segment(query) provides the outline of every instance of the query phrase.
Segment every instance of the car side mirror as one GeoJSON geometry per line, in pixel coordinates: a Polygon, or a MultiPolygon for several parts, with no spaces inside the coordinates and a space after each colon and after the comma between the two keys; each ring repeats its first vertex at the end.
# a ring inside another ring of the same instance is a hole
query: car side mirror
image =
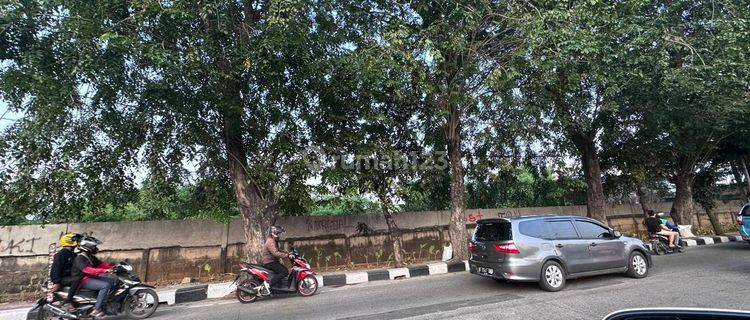
{"type": "Polygon", "coordinates": [[[612,238],[616,238],[615,239],[622,237],[622,233],[619,231],[615,230],[614,229],[611,233],[612,238]]]}

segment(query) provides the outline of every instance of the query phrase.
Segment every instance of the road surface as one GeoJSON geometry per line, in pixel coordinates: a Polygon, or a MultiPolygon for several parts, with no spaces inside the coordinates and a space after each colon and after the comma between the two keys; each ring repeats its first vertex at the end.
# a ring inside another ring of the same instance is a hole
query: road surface
{"type": "Polygon", "coordinates": [[[585,319],[600,319],[611,312],[622,309],[640,307],[704,307],[749,310],[750,306],[747,299],[750,294],[750,245],[744,242],[733,242],[722,244],[688,248],[685,253],[654,257],[655,265],[646,279],[631,279],[616,274],[569,281],[565,290],[556,293],[542,292],[535,283],[500,283],[464,272],[392,281],[383,281],[343,287],[325,287],[315,296],[307,298],[291,296],[268,299],[245,305],[232,300],[204,301],[170,307],[161,307],[152,319],[165,320],[175,319],[186,320],[211,319],[221,320],[260,319],[384,319],[585,319]]]}

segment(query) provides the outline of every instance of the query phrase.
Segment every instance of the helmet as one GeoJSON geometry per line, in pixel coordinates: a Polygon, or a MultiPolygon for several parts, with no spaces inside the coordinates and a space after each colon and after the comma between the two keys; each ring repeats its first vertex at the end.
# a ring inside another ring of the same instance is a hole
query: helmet
{"type": "Polygon", "coordinates": [[[664,217],[665,216],[665,212],[659,212],[657,215],[660,217],[664,217]]]}
{"type": "Polygon", "coordinates": [[[78,245],[78,240],[82,237],[78,234],[71,232],[70,232],[61,236],[59,240],[59,245],[62,247],[74,247],[78,245]]]}
{"type": "Polygon", "coordinates": [[[80,239],[78,246],[78,248],[82,251],[94,254],[98,253],[98,245],[102,243],[101,241],[93,237],[87,236],[85,236],[80,239]]]}
{"type": "Polygon", "coordinates": [[[278,235],[286,231],[285,230],[283,227],[279,226],[271,226],[270,230],[270,234],[273,235],[278,235]]]}

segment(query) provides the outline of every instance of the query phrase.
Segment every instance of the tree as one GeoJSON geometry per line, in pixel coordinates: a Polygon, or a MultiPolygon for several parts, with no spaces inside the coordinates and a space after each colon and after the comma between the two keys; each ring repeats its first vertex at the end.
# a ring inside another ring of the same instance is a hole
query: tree
{"type": "Polygon", "coordinates": [[[661,148],[651,136],[638,129],[638,118],[633,118],[629,108],[620,108],[613,115],[618,125],[610,128],[602,134],[602,142],[603,148],[602,157],[604,166],[611,169],[606,173],[605,193],[611,196],[630,197],[631,194],[635,194],[645,218],[651,209],[648,204],[649,200],[648,194],[660,194],[665,195],[668,188],[666,179],[667,169],[663,168],[659,159],[661,148]]]}
{"type": "Polygon", "coordinates": [[[748,69],[750,62],[744,53],[748,48],[748,25],[740,22],[747,18],[747,12],[742,6],[731,1],[716,1],[711,3],[681,2],[658,2],[646,5],[642,9],[644,14],[635,17],[633,35],[627,45],[626,65],[632,70],[628,73],[629,80],[623,88],[624,106],[628,107],[630,116],[640,123],[632,129],[661,148],[657,157],[669,180],[675,185],[676,193],[671,215],[676,223],[688,223],[692,213],[694,176],[706,168],[708,161],[715,156],[720,144],[738,130],[739,120],[748,118],[748,97],[745,89],[748,85],[748,69]]]}
{"type": "Polygon", "coordinates": [[[735,182],[735,186],[741,199],[750,202],[750,174],[748,174],[747,163],[750,158],[750,119],[739,119],[739,121],[728,137],[721,142],[717,152],[718,155],[716,161],[724,162],[729,164],[730,170],[735,182]]]}
{"type": "Polygon", "coordinates": [[[545,2],[524,2],[516,8],[514,24],[526,40],[526,46],[520,51],[515,66],[518,75],[517,86],[521,101],[544,122],[548,131],[547,136],[561,153],[572,149],[579,157],[587,187],[587,216],[606,222],[604,192],[602,184],[602,170],[600,162],[601,136],[604,131],[615,125],[610,121],[611,113],[618,108],[613,98],[618,93],[618,86],[612,79],[612,66],[619,62],[618,56],[622,54],[620,44],[623,30],[627,25],[627,16],[633,14],[629,4],[621,2],[589,1],[585,2],[562,1],[545,2]]]}
{"type": "Polygon", "coordinates": [[[432,116],[425,121],[433,128],[441,128],[450,166],[450,182],[451,216],[449,224],[450,241],[453,248],[453,259],[466,260],[469,254],[465,212],[465,194],[464,141],[467,130],[465,120],[478,106],[480,97],[490,94],[485,85],[488,78],[497,77],[514,46],[511,30],[506,27],[505,17],[506,3],[484,0],[457,3],[450,1],[419,1],[407,4],[399,4],[398,17],[389,21],[390,29],[396,31],[397,36],[391,40],[403,44],[405,55],[416,57],[419,63],[415,79],[423,95],[423,103],[432,116]]]}
{"type": "Polygon", "coordinates": [[[306,138],[295,115],[315,101],[311,88],[323,74],[329,56],[347,52],[327,50],[344,45],[346,37],[340,30],[350,30],[335,12],[346,9],[331,1],[246,1],[100,2],[95,6],[74,2],[14,2],[3,6],[5,30],[0,37],[2,66],[0,93],[13,110],[25,115],[5,133],[2,160],[7,167],[2,177],[16,200],[10,204],[21,212],[33,213],[46,219],[64,217],[87,208],[93,212],[102,211],[105,203],[124,204],[133,199],[137,168],[146,167],[151,181],[172,185],[196,176],[202,186],[201,193],[232,187],[237,208],[243,219],[246,238],[245,253],[253,261],[260,256],[265,229],[273,222],[279,205],[294,203],[309,175],[300,156],[306,138]]]}
{"type": "Polygon", "coordinates": [[[392,215],[399,208],[394,202],[400,185],[421,173],[422,159],[414,156],[422,154],[424,150],[418,138],[420,130],[417,116],[422,107],[418,99],[420,92],[416,92],[411,81],[411,63],[391,48],[377,46],[376,39],[362,39],[352,55],[344,58],[338,63],[339,67],[331,73],[321,89],[320,107],[307,115],[314,143],[331,156],[320,159],[322,184],[340,190],[345,193],[373,194],[379,201],[381,211],[388,229],[388,235],[392,248],[394,267],[400,267],[404,264],[401,231],[392,215]]]}
{"type": "Polygon", "coordinates": [[[718,218],[713,210],[716,208],[716,199],[718,199],[720,195],[720,191],[717,184],[718,173],[715,166],[711,165],[706,169],[697,174],[695,180],[694,197],[696,202],[704,209],[715,232],[715,234],[719,235],[723,234],[723,230],[718,218]]]}

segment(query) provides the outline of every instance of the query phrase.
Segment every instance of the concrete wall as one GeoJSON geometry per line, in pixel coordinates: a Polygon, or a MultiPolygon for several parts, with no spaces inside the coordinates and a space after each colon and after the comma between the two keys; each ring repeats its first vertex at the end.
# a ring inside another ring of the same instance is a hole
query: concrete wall
{"type": "MultiPolygon", "coordinates": [[[[225,225],[209,221],[160,221],[76,224],[37,226],[0,226],[0,289],[0,293],[14,293],[36,289],[46,276],[47,257],[50,243],[56,242],[60,235],[68,231],[90,234],[102,240],[102,257],[112,261],[127,261],[134,265],[136,273],[149,282],[176,281],[188,276],[204,278],[233,271],[242,259],[244,238],[242,221],[238,219],[225,225]]],[[[287,229],[282,245],[287,248],[294,247],[306,256],[317,269],[338,266],[388,261],[393,251],[387,243],[386,224],[381,215],[352,215],[317,217],[281,217],[277,223],[287,229]],[[369,233],[361,234],[366,229],[369,233]]],[[[441,256],[442,247],[448,240],[447,226],[449,219],[449,211],[405,212],[393,216],[403,232],[402,237],[407,259],[413,261],[436,259],[441,256]]],[[[476,221],[482,218],[555,213],[586,216],[586,206],[567,206],[561,207],[481,209],[468,209],[466,215],[470,233],[476,221]]],[[[642,213],[639,205],[619,205],[607,208],[608,224],[621,231],[631,233],[644,231],[642,213]]],[[[740,202],[718,203],[717,213],[723,223],[733,223],[740,202]]],[[[707,215],[700,214],[700,220],[694,217],[692,224],[696,226],[709,226],[707,215]]],[[[651,204],[655,210],[668,211],[672,203],[651,204]]]]}

